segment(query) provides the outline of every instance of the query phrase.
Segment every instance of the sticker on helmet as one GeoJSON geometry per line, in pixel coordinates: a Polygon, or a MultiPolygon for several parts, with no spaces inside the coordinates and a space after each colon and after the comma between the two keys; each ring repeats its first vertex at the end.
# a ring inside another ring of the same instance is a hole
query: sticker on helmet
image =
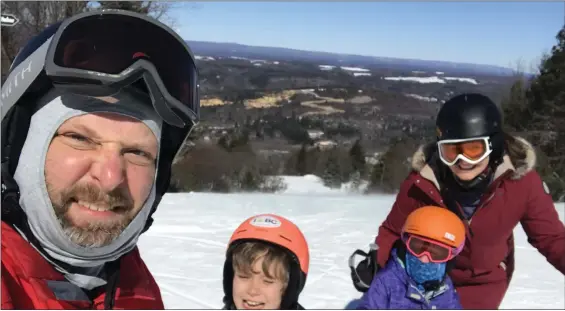
{"type": "Polygon", "coordinates": [[[250,221],[250,224],[257,227],[266,227],[271,228],[280,227],[281,223],[278,219],[271,216],[268,216],[264,215],[262,216],[258,216],[254,218],[250,221]]]}
{"type": "Polygon", "coordinates": [[[445,238],[451,241],[455,241],[455,236],[452,234],[448,232],[445,232],[444,237],[445,238]]]}
{"type": "Polygon", "coordinates": [[[545,181],[542,181],[544,190],[546,194],[550,195],[550,191],[548,186],[545,181]]]}

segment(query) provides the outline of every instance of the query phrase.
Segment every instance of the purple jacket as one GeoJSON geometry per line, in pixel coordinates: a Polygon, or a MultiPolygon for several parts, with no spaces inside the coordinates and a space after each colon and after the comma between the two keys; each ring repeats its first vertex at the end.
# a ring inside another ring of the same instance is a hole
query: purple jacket
{"type": "Polygon", "coordinates": [[[408,275],[405,270],[404,265],[397,255],[394,248],[386,266],[375,275],[369,289],[362,297],[357,309],[445,309],[462,309],[459,299],[452,282],[448,276],[445,281],[437,291],[422,293],[408,275]]]}

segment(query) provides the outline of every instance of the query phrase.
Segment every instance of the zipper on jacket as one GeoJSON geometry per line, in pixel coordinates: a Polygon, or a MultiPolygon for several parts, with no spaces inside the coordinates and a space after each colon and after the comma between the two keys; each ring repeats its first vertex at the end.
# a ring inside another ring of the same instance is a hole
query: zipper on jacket
{"type": "MultiPolygon", "coordinates": [[[[483,209],[483,207],[493,199],[496,194],[498,187],[503,183],[506,177],[512,172],[508,171],[494,180],[488,187],[486,192],[482,195],[478,205],[466,222],[469,229],[470,236],[474,238],[474,234],[471,227],[471,223],[474,217],[475,217],[479,210],[483,209]],[[487,196],[488,193],[488,198],[487,196]]],[[[458,202],[457,204],[460,208],[458,202]]]]}
{"type": "Polygon", "coordinates": [[[495,196],[497,191],[498,186],[503,182],[501,181],[500,181],[495,184],[493,184],[491,188],[490,186],[488,190],[482,197],[477,207],[473,212],[467,221],[468,226],[470,235],[472,237],[474,237],[474,234],[472,230],[471,225],[473,218],[477,215],[478,211],[483,209],[485,205],[491,201],[495,196]],[[485,195],[488,194],[488,197],[485,195]]]}
{"type": "Polygon", "coordinates": [[[472,218],[472,217],[468,219],[463,220],[465,221],[464,222],[466,229],[468,229],[469,234],[470,238],[472,238],[474,237],[474,233],[471,226],[472,218]]]}

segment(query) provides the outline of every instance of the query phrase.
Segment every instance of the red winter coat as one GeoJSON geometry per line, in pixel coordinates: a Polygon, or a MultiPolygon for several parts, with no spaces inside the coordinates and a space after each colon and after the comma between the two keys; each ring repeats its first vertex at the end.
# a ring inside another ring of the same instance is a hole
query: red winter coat
{"type": "MultiPolygon", "coordinates": [[[[455,260],[455,267],[450,274],[465,309],[497,309],[505,294],[514,271],[514,245],[513,230],[519,222],[528,236],[528,240],[556,269],[565,275],[565,227],[559,218],[552,198],[546,191],[540,176],[534,169],[536,158],[533,147],[523,139],[518,139],[509,150],[516,154],[505,155],[503,163],[495,170],[495,178],[490,187],[484,195],[473,217],[465,223],[467,231],[465,247],[462,252],[455,260]],[[517,149],[526,154],[525,158],[517,156],[517,149]]],[[[379,247],[378,263],[383,268],[388,260],[392,245],[398,239],[407,215],[416,208],[426,205],[436,205],[446,207],[439,192],[439,185],[435,175],[425,159],[429,159],[427,152],[435,148],[422,147],[414,154],[412,162],[413,171],[402,184],[394,204],[389,214],[380,227],[376,241],[379,247]]]]}
{"type": "MultiPolygon", "coordinates": [[[[66,280],[63,275],[54,269],[44,258],[9,225],[2,221],[1,228],[1,309],[104,309],[104,301],[105,295],[104,291],[91,301],[83,300],[65,300],[57,297],[55,293],[51,288],[59,286],[59,288],[72,286],[66,280]]],[[[121,259],[120,272],[115,298],[114,309],[164,309],[164,307],[159,288],[151,274],[140,257],[137,247],[132,252],[121,259]]]]}

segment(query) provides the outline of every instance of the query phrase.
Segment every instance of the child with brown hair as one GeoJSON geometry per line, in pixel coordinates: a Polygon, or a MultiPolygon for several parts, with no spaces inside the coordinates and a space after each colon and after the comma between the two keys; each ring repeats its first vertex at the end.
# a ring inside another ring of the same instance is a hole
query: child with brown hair
{"type": "Polygon", "coordinates": [[[301,310],[305,309],[298,303],[299,295],[304,287],[309,267],[309,251],[305,237],[297,226],[287,219],[273,214],[260,214],[252,217],[244,221],[235,231],[229,241],[224,268],[223,284],[224,290],[224,309],[272,309],[301,310]]]}

